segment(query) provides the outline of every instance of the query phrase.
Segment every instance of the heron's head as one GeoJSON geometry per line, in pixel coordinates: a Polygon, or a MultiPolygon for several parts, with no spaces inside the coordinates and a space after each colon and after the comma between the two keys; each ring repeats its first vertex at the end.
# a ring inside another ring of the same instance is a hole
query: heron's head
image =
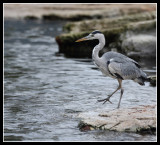
{"type": "Polygon", "coordinates": [[[87,36],[77,40],[76,42],[79,42],[87,40],[99,39],[105,36],[100,32],[101,31],[96,30],[92,32],[87,36]]]}

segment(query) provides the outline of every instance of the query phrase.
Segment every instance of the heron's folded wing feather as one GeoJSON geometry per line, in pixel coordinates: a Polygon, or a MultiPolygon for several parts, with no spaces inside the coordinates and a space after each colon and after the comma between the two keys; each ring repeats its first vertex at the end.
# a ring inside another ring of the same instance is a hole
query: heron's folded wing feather
{"type": "Polygon", "coordinates": [[[113,58],[117,60],[118,58],[118,61],[128,61],[134,63],[138,68],[142,67],[138,64],[139,63],[134,60],[120,53],[115,52],[111,51],[106,53],[102,56],[102,57],[108,60],[109,59],[113,58]]]}
{"type": "Polygon", "coordinates": [[[118,79],[118,77],[124,79],[134,79],[140,76],[140,71],[138,67],[137,69],[137,66],[132,62],[127,61],[120,59],[122,60],[116,59],[111,59],[110,64],[109,62],[108,68],[111,74],[117,77],[118,79]]]}

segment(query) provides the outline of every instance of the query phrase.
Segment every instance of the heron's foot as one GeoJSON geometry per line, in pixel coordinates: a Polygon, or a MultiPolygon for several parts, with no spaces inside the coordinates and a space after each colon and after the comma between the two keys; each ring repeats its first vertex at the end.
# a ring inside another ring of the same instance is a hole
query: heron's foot
{"type": "Polygon", "coordinates": [[[107,101],[110,102],[112,104],[112,102],[109,99],[110,97],[106,98],[106,99],[98,100],[98,102],[103,102],[104,105],[107,101]],[[104,102],[103,101],[104,101],[104,102]]]}
{"type": "Polygon", "coordinates": [[[108,94],[109,98],[114,94],[109,94],[109,96],[108,94]]]}

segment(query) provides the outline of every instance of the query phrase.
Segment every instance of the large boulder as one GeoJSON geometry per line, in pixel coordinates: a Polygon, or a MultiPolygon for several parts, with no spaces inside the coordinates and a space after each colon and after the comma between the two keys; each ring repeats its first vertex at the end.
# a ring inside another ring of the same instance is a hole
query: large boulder
{"type": "Polygon", "coordinates": [[[127,55],[131,57],[135,55],[140,57],[140,56],[143,57],[147,57],[147,58],[151,57],[155,58],[156,56],[156,37],[151,35],[147,35],[142,34],[138,35],[132,36],[124,40],[123,40],[121,48],[127,55]]]}
{"type": "Polygon", "coordinates": [[[140,106],[132,108],[123,108],[111,110],[103,108],[105,109],[101,110],[95,110],[81,113],[77,116],[82,119],[81,120],[78,126],[79,126],[80,130],[84,131],[89,130],[93,130],[97,129],[104,130],[118,131],[123,132],[150,133],[155,133],[156,129],[156,105],[151,106],[149,105],[145,106],[140,106]]]}

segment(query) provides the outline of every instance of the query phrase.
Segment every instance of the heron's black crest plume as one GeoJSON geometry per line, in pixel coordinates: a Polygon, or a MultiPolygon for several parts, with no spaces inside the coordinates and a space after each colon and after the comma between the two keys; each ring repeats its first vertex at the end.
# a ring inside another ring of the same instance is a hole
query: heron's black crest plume
{"type": "Polygon", "coordinates": [[[93,34],[97,34],[98,33],[102,34],[100,31],[96,30],[91,33],[93,34]]]}

